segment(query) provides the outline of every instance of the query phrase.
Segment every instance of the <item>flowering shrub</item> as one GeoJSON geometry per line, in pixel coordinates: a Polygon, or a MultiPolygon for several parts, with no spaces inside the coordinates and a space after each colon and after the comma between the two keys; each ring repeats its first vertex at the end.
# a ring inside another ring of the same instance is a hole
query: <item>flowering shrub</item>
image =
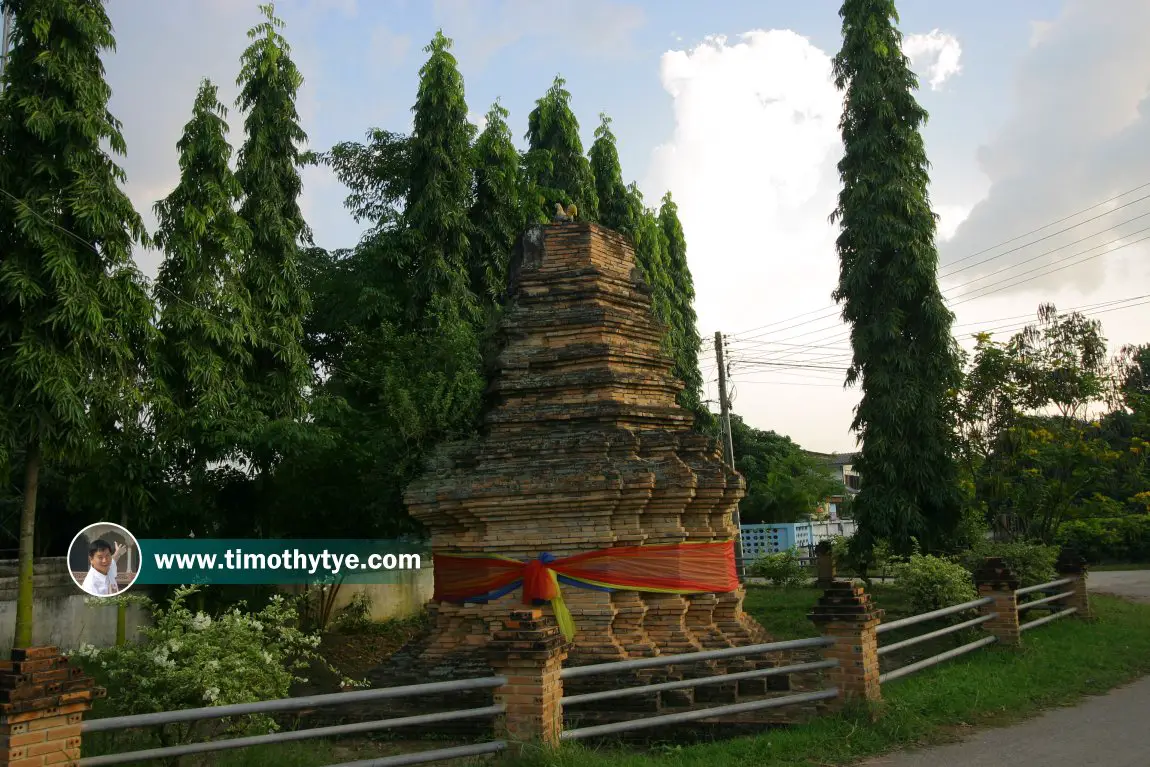
{"type": "MultiPolygon", "coordinates": [[[[331,668],[316,652],[321,640],[319,634],[305,634],[296,627],[297,615],[294,606],[280,595],[274,596],[260,612],[246,612],[243,604],[214,617],[189,609],[187,599],[199,590],[196,586],[178,588],[165,608],[146,598],[132,595],[95,600],[102,608],[110,601],[140,603],[151,615],[153,625],[141,629],[141,641],[100,649],[86,645],[74,653],[108,688],[108,706],[116,716],[271,700],[288,696],[291,683],[308,681],[300,673],[316,664],[331,668]]],[[[246,716],[228,720],[209,720],[193,725],[169,725],[160,729],[159,738],[163,745],[201,740],[210,735],[268,733],[278,728],[268,716],[246,716]]],[[[345,678],[344,686],[363,686],[345,678]]]]}

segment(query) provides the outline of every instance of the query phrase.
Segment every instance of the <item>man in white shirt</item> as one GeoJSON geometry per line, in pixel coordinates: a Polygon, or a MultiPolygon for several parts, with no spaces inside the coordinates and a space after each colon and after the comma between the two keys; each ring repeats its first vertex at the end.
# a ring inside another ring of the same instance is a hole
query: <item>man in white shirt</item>
{"type": "Polygon", "coordinates": [[[100,538],[92,543],[89,549],[89,558],[90,568],[82,584],[82,588],[85,592],[97,596],[110,596],[118,593],[119,589],[117,581],[118,574],[115,560],[127,550],[117,542],[114,547],[100,538]]]}

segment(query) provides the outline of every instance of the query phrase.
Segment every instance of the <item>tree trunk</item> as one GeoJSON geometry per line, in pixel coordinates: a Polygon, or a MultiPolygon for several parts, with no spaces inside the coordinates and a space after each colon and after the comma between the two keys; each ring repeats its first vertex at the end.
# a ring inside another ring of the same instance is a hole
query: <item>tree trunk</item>
{"type": "Polygon", "coordinates": [[[23,506],[20,527],[18,571],[18,591],[13,648],[26,648],[32,645],[33,617],[34,545],[38,483],[42,459],[39,439],[35,437],[29,442],[26,459],[23,506]]]}

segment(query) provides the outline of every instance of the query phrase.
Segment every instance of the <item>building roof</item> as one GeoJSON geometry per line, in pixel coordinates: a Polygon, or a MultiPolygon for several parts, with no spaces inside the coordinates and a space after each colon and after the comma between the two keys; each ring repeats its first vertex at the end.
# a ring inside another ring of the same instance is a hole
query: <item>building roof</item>
{"type": "Polygon", "coordinates": [[[858,452],[842,453],[819,453],[811,451],[806,451],[808,455],[822,460],[828,464],[834,466],[840,466],[853,463],[858,459],[858,452]]]}

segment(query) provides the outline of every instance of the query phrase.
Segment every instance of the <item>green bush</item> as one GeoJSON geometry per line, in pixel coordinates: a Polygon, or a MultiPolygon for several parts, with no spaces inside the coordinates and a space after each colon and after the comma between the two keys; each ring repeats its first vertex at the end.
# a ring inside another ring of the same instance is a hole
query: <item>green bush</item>
{"type": "Polygon", "coordinates": [[[805,585],[810,577],[802,564],[800,552],[796,549],[791,549],[786,551],[762,555],[752,562],[749,569],[752,576],[766,579],[773,585],[786,587],[805,585]]]}
{"type": "Polygon", "coordinates": [[[352,633],[361,632],[371,627],[372,623],[371,617],[372,601],[370,596],[365,592],[360,592],[352,596],[349,602],[338,611],[332,622],[335,630],[342,633],[352,633]]]}
{"type": "Polygon", "coordinates": [[[1073,547],[1090,563],[1125,562],[1150,563],[1150,515],[1139,514],[1119,517],[1086,519],[1067,522],[1060,527],[1058,538],[1060,543],[1073,547]]]}
{"type": "Polygon", "coordinates": [[[975,573],[987,557],[997,557],[1002,559],[1019,579],[1023,587],[1053,581],[1057,576],[1055,565],[1060,548],[1036,543],[1022,543],[984,542],[978,544],[963,556],[961,561],[968,571],[975,573]]]}
{"type": "Polygon", "coordinates": [[[900,587],[907,595],[914,613],[922,613],[973,600],[977,594],[971,574],[963,565],[954,560],[930,555],[914,554],[906,561],[897,563],[893,568],[894,575],[900,587]]]}

